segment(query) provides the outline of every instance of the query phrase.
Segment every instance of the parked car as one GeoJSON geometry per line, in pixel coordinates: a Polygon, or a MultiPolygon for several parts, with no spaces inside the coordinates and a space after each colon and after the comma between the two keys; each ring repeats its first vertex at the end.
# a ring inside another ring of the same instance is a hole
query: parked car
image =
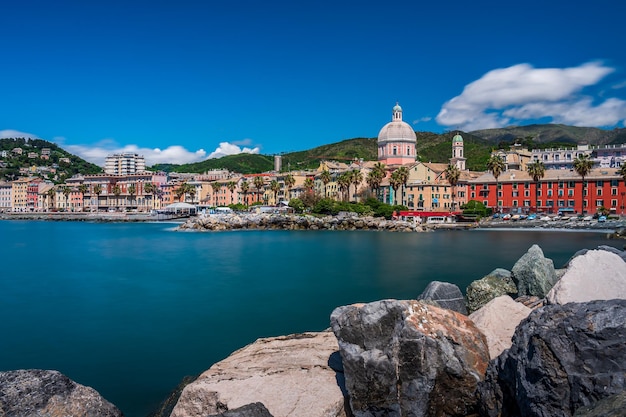
{"type": "Polygon", "coordinates": [[[593,220],[593,216],[592,215],[588,215],[583,217],[583,221],[591,221],[593,220]]]}
{"type": "Polygon", "coordinates": [[[512,216],[510,215],[512,214],[504,214],[506,215],[502,216],[502,219],[505,220],[510,220],[512,216]]]}
{"type": "Polygon", "coordinates": [[[607,218],[606,216],[602,215],[598,217],[598,222],[606,222],[607,218]]]}
{"type": "Polygon", "coordinates": [[[535,220],[537,218],[536,214],[529,214],[527,218],[527,220],[535,220]]]}

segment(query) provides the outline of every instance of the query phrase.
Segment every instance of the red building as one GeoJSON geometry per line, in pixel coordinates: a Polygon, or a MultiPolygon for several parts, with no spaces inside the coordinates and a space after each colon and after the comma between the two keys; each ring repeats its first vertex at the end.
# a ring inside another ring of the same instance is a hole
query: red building
{"type": "Polygon", "coordinates": [[[536,184],[526,171],[509,170],[502,173],[496,180],[491,173],[486,173],[473,180],[468,181],[469,194],[467,199],[480,201],[488,207],[493,208],[495,212],[516,213],[542,212],[555,214],[560,211],[587,214],[595,214],[601,206],[615,214],[623,214],[626,192],[626,186],[623,179],[616,168],[594,168],[584,179],[573,170],[546,170],[543,178],[536,184]]]}

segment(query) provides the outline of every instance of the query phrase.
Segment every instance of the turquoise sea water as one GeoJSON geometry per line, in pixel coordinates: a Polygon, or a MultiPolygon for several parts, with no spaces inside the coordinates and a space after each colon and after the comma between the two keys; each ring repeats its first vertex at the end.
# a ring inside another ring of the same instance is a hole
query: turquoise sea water
{"type": "Polygon", "coordinates": [[[498,267],[509,269],[536,242],[560,268],[576,250],[607,244],[622,249],[622,241],[609,240],[605,233],[476,230],[415,233],[300,231],[245,231],[209,233],[173,232],[173,224],[153,223],[114,224],[30,221],[1,221],[0,232],[0,370],[40,368],[58,370],[80,383],[94,388],[123,411],[127,417],[145,417],[186,375],[197,375],[233,351],[259,338],[328,328],[331,310],[340,305],[389,298],[407,299],[417,297],[431,280],[449,281],[464,287],[498,267]]]}

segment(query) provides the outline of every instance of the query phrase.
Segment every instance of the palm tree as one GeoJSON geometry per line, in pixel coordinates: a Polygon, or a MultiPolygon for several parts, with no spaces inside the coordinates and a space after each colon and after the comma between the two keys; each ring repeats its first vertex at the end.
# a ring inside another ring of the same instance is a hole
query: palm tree
{"type": "Polygon", "coordinates": [[[96,211],[100,210],[99,209],[99,197],[100,195],[103,191],[102,185],[100,184],[95,184],[93,188],[93,193],[96,194],[97,198],[96,205],[96,211]]]}
{"type": "Polygon", "coordinates": [[[398,178],[399,179],[402,186],[402,193],[401,204],[403,204],[403,198],[406,185],[408,181],[409,176],[409,172],[407,168],[403,166],[396,170],[398,178]]]}
{"type": "Polygon", "coordinates": [[[322,182],[324,185],[324,197],[328,197],[327,192],[327,184],[332,180],[332,176],[330,172],[327,170],[323,170],[320,174],[320,178],[322,182]]]}
{"type": "Polygon", "coordinates": [[[48,190],[46,194],[47,195],[48,203],[48,211],[49,209],[54,207],[54,202],[56,195],[56,191],[54,187],[48,190]],[[52,201],[52,204],[50,204],[50,201],[52,201]]]}
{"type": "Polygon", "coordinates": [[[272,180],[269,187],[270,189],[274,194],[274,203],[276,206],[278,202],[277,199],[277,195],[281,187],[277,180],[272,180]]]}
{"type": "Polygon", "coordinates": [[[314,183],[313,179],[309,177],[310,178],[306,178],[303,185],[304,185],[305,190],[308,192],[312,192],[312,191],[314,187],[314,183]]]}
{"type": "Polygon", "coordinates": [[[71,188],[68,186],[63,186],[61,189],[65,197],[65,210],[68,211],[69,207],[68,202],[68,198],[71,192],[71,188]]]}
{"type": "Polygon", "coordinates": [[[211,183],[212,192],[214,193],[214,206],[217,207],[218,205],[218,198],[217,194],[218,194],[222,184],[216,181],[217,182],[211,183]]]}
{"type": "Polygon", "coordinates": [[[455,200],[456,186],[459,181],[461,173],[459,169],[456,165],[449,164],[444,172],[447,180],[450,185],[451,185],[452,189],[452,204],[451,211],[455,211],[455,203],[454,198],[455,200]]]}
{"type": "Polygon", "coordinates": [[[394,204],[397,205],[397,191],[400,186],[402,183],[402,181],[399,174],[398,173],[398,169],[391,174],[390,180],[390,184],[394,191],[394,204]]]}
{"type": "Polygon", "coordinates": [[[231,205],[234,204],[234,192],[237,186],[236,182],[234,181],[229,181],[228,183],[227,181],[226,187],[229,189],[230,193],[231,201],[231,205]]]}
{"type": "Polygon", "coordinates": [[[360,170],[355,169],[350,172],[350,178],[353,185],[354,183],[355,189],[355,193],[354,191],[355,199],[355,203],[358,199],[357,193],[358,191],[358,186],[363,180],[363,175],[360,170]]]}
{"type": "Polygon", "coordinates": [[[241,191],[244,197],[244,205],[247,206],[248,206],[247,195],[248,194],[250,185],[245,178],[244,178],[241,183],[240,186],[241,191]]]}
{"type": "Polygon", "coordinates": [[[261,189],[264,187],[264,182],[265,184],[263,177],[259,176],[258,176],[254,178],[253,183],[255,187],[257,190],[257,202],[259,202],[261,189]]]}
{"type": "MultiPolygon", "coordinates": [[[[351,177],[350,172],[343,172],[337,179],[337,183],[340,190],[344,192],[349,193],[349,189],[351,182],[351,177]]],[[[346,194],[345,193],[342,200],[346,201],[346,194]]]]}
{"type": "Polygon", "coordinates": [[[581,176],[582,180],[582,190],[583,200],[581,209],[581,213],[584,213],[584,196],[585,182],[585,178],[591,170],[593,166],[593,162],[588,155],[580,155],[574,159],[573,164],[573,168],[576,173],[581,176]]]}
{"type": "Polygon", "coordinates": [[[130,197],[130,202],[129,206],[132,207],[133,200],[137,190],[136,187],[135,183],[131,184],[130,185],[127,189],[128,193],[130,197]]]}
{"type": "Polygon", "coordinates": [[[174,194],[179,201],[182,201],[182,198],[185,196],[186,192],[186,183],[183,183],[178,186],[178,187],[174,192],[174,194]]]}
{"type": "Polygon", "coordinates": [[[81,184],[78,186],[78,190],[81,194],[82,198],[82,211],[84,211],[84,205],[85,207],[84,200],[85,194],[88,192],[89,188],[86,184],[81,184]]]}
{"type": "Polygon", "coordinates": [[[292,174],[287,174],[284,179],[284,182],[288,190],[288,200],[291,200],[291,189],[295,184],[296,181],[292,174]]]}
{"type": "Polygon", "coordinates": [[[505,169],[505,163],[502,157],[494,153],[490,158],[487,163],[487,170],[491,172],[495,179],[496,183],[496,202],[495,204],[498,208],[498,178],[505,169]]]}
{"type": "Polygon", "coordinates": [[[374,165],[373,170],[373,171],[377,173],[375,174],[381,178],[381,181],[386,175],[386,169],[385,164],[381,163],[382,162],[378,162],[374,165]]]}
{"type": "Polygon", "coordinates": [[[536,196],[535,203],[536,201],[535,211],[538,211],[539,205],[539,200],[538,202],[539,196],[539,181],[544,177],[545,173],[545,168],[544,164],[540,160],[536,160],[536,161],[532,163],[527,166],[527,170],[528,174],[532,177],[536,185],[535,190],[535,198],[536,196]]]}
{"type": "Polygon", "coordinates": [[[366,180],[373,194],[377,192],[375,191],[379,188],[381,181],[376,172],[377,171],[371,170],[367,175],[366,180]]]}
{"type": "MultiPolygon", "coordinates": [[[[146,182],[143,188],[145,194],[152,196],[156,193],[156,186],[150,182],[147,183],[146,182]]],[[[153,207],[153,203],[149,206],[153,207]]]]}
{"type": "Polygon", "coordinates": [[[117,184],[115,184],[112,190],[113,194],[115,195],[116,201],[116,208],[119,209],[119,197],[121,193],[121,189],[119,185],[117,184]]]}

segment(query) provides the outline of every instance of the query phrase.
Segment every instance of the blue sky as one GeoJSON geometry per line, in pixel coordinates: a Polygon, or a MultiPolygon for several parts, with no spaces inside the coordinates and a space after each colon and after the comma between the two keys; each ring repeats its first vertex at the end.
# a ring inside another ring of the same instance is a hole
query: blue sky
{"type": "Polygon", "coordinates": [[[43,1],[5,1],[0,8],[0,43],[3,59],[0,68],[0,137],[26,136],[46,139],[99,165],[108,153],[127,151],[143,154],[150,165],[158,162],[185,163],[238,152],[280,153],[306,149],[355,137],[376,137],[381,127],[391,120],[391,110],[397,100],[404,109],[404,119],[418,131],[471,130],[541,122],[608,128],[623,127],[626,119],[626,31],[622,26],[626,5],[616,1],[573,2],[557,0],[510,3],[498,1],[393,2],[331,1],[145,1],[141,0],[43,1]]]}

